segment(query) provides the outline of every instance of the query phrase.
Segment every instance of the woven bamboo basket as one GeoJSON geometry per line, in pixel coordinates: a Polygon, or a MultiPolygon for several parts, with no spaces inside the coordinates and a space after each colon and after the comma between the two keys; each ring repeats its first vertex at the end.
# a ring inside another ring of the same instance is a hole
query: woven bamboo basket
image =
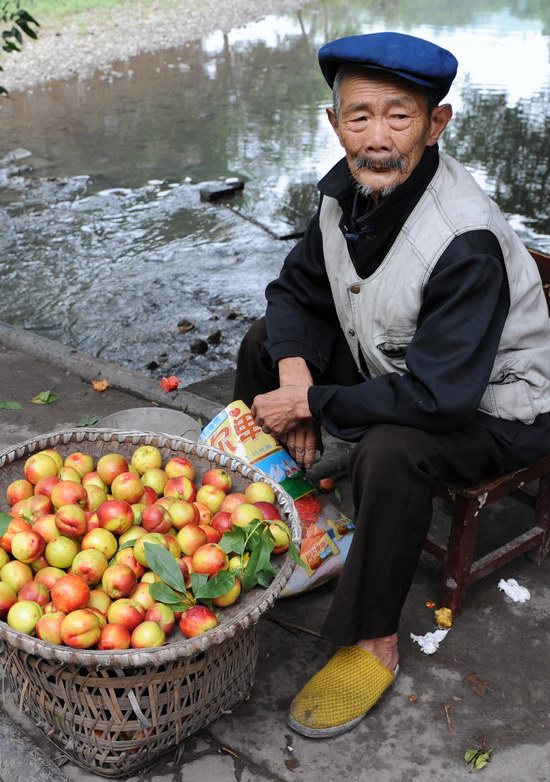
{"type": "MultiPolygon", "coordinates": [[[[248,592],[234,605],[221,611],[219,626],[196,639],[185,639],[176,629],[162,648],[122,651],[75,650],[50,644],[16,631],[0,620],[0,637],[4,644],[4,671],[16,704],[62,752],[78,765],[106,777],[122,776],[146,767],[157,757],[241,702],[248,694],[253,682],[257,655],[256,622],[273,604],[290,576],[293,564],[287,555],[274,559],[278,574],[267,589],[256,588],[248,592]]],[[[211,448],[182,439],[138,432],[87,429],[54,433],[30,440],[0,455],[0,498],[10,482],[21,476],[24,462],[31,453],[53,447],[63,456],[77,450],[91,454],[96,459],[108,452],[120,452],[128,458],[138,445],[152,444],[160,448],[165,460],[172,454],[189,455],[199,476],[212,467],[221,467],[231,472],[235,491],[242,491],[251,480],[266,480],[265,475],[243,461],[211,448]]],[[[300,527],[291,498],[275,483],[271,482],[283,518],[289,524],[294,542],[299,547],[300,527]]]]}

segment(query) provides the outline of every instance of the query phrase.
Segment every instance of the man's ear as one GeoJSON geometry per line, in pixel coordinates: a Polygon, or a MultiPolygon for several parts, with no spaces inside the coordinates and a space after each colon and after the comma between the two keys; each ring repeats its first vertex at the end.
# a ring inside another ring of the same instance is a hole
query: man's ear
{"type": "Polygon", "coordinates": [[[433,146],[439,139],[452,117],[452,106],[449,104],[443,104],[433,109],[430,120],[430,133],[427,142],[427,146],[433,146]]]}
{"type": "Polygon", "coordinates": [[[327,108],[326,112],[331,125],[338,138],[341,145],[343,146],[342,138],[340,133],[338,117],[337,116],[332,108],[327,108]]]}

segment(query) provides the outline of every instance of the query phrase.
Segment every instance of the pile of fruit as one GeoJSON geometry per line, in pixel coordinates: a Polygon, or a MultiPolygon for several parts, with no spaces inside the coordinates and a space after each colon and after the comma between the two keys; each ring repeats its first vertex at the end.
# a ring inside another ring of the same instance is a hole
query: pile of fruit
{"type": "Polygon", "coordinates": [[[0,513],[0,618],[17,630],[49,642],[79,649],[97,648],[102,650],[159,647],[177,624],[184,637],[191,638],[218,626],[218,610],[235,603],[243,592],[257,585],[268,586],[276,574],[270,556],[288,551],[297,559],[287,525],[281,520],[273,490],[266,481],[251,482],[243,493],[232,491],[232,475],[220,468],[208,469],[198,487],[193,463],[186,456],[173,456],[164,465],[159,448],[145,444],[134,451],[129,462],[121,453],[106,453],[96,461],[84,452],[72,452],[64,459],[53,448],[31,455],[24,464],[24,477],[11,482],[6,492],[9,509],[0,513]]]}

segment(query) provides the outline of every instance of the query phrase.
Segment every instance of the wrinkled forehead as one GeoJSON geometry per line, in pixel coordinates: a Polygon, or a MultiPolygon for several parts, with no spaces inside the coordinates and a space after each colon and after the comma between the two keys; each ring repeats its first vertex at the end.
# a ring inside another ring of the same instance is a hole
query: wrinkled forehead
{"type": "Polygon", "coordinates": [[[334,87],[342,89],[352,81],[359,88],[363,85],[367,90],[370,86],[376,87],[379,92],[386,91],[393,96],[398,94],[417,103],[427,101],[430,92],[427,88],[423,87],[383,69],[350,65],[343,65],[338,71],[334,87]]]}

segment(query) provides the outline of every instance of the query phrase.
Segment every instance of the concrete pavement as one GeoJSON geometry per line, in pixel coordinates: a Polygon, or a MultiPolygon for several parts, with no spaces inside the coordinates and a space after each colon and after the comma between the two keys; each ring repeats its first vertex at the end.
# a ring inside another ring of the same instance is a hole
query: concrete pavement
{"type": "MultiPolygon", "coordinates": [[[[248,700],[155,762],[151,770],[126,778],[127,782],[206,782],[263,780],[309,782],[347,778],[351,782],[459,781],[468,779],[469,771],[462,758],[466,749],[480,746],[484,739],[493,751],[491,763],[479,772],[484,780],[546,782],[550,781],[550,631],[550,561],[539,568],[523,556],[470,588],[466,608],[434,656],[425,656],[409,638],[410,633],[423,634],[434,629],[432,612],[424,602],[439,599],[440,564],[423,554],[405,609],[400,634],[401,673],[393,688],[356,730],[337,738],[320,742],[297,736],[286,725],[287,706],[297,690],[331,655],[331,646],[314,634],[319,631],[334,588],[331,583],[303,596],[281,600],[260,623],[260,653],[255,682],[248,700]],[[531,601],[517,605],[496,588],[500,578],[514,577],[531,591],[531,601]],[[281,620],[303,629],[288,630],[271,620],[281,620]]],[[[37,434],[72,426],[90,416],[103,416],[124,409],[155,404],[185,411],[206,421],[230,398],[231,375],[194,385],[191,392],[164,395],[154,381],[0,323],[0,400],[20,401],[21,410],[0,410],[0,451],[37,434]],[[48,389],[60,396],[56,403],[39,406],[28,403],[31,396],[48,389]],[[112,385],[102,394],[91,389],[91,378],[107,378],[112,385]]],[[[0,777],[6,782],[25,779],[35,782],[90,781],[101,778],[64,760],[27,718],[18,714],[7,693],[0,722],[0,777]]],[[[481,548],[500,531],[526,525],[526,511],[509,501],[486,509],[481,548]]],[[[326,459],[314,469],[314,478],[327,473],[337,477],[344,512],[351,513],[350,490],[343,468],[348,445],[331,442],[326,459]]],[[[435,528],[444,534],[449,519],[440,507],[434,517],[435,528]]]]}

